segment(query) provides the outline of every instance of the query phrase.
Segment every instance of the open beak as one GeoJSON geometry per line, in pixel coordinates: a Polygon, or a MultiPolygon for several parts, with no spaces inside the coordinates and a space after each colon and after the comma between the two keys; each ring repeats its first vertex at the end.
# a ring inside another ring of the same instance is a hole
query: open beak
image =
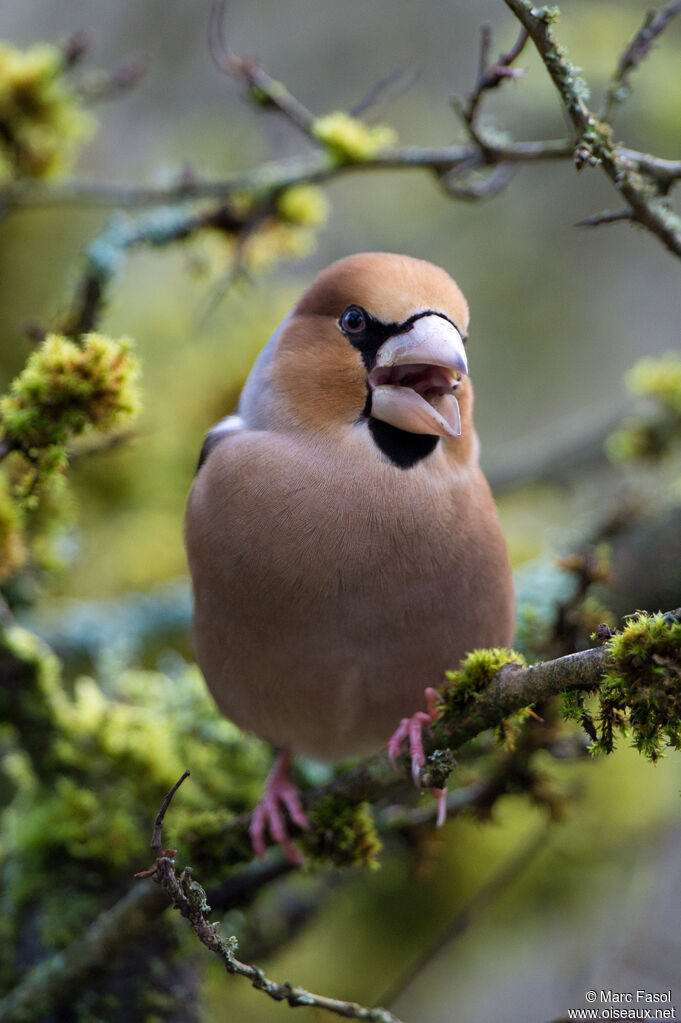
{"type": "Polygon", "coordinates": [[[379,348],[374,366],[369,374],[369,383],[371,390],[371,416],[408,432],[453,437],[461,435],[461,425],[459,408],[454,392],[468,368],[462,337],[454,325],[443,317],[436,314],[429,314],[415,320],[410,329],[389,339],[379,348]]]}

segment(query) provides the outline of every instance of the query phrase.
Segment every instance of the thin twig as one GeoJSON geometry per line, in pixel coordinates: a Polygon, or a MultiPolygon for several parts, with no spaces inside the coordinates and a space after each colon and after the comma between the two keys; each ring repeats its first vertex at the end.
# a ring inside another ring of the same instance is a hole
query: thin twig
{"type": "Polygon", "coordinates": [[[461,180],[460,176],[455,172],[445,175],[440,181],[440,185],[449,196],[464,201],[475,201],[496,196],[509,185],[516,173],[516,167],[508,164],[499,164],[486,176],[477,178],[469,176],[461,180]]]}
{"type": "Polygon", "coordinates": [[[260,104],[276,108],[309,137],[313,139],[312,128],[315,119],[313,114],[280,82],[272,78],[255,58],[240,58],[228,47],[225,26],[227,6],[226,0],[215,0],[211,8],[208,31],[208,43],[210,52],[216,65],[223,73],[245,80],[260,104]]]}
{"type": "Polygon", "coordinates": [[[673,0],[658,12],[652,10],[648,12],[643,24],[619,58],[618,65],[613,75],[607,94],[603,115],[603,119],[612,123],[615,107],[627,99],[631,92],[629,77],[649,53],[654,42],[665,29],[673,17],[681,11],[681,0],[673,0]]]}
{"type": "Polygon", "coordinates": [[[607,224],[626,221],[631,222],[633,218],[631,209],[627,208],[613,211],[609,210],[605,210],[576,222],[575,226],[580,227],[594,227],[607,224]]]}
{"type": "Polygon", "coordinates": [[[349,112],[352,117],[358,117],[373,107],[393,101],[398,97],[402,95],[412,86],[419,76],[420,72],[415,66],[404,69],[400,67],[375,83],[363,98],[353,105],[349,112]]]}
{"type": "Polygon", "coordinates": [[[505,80],[521,78],[525,73],[524,69],[516,69],[511,66],[524,49],[529,37],[526,29],[522,28],[514,46],[506,53],[500,54],[495,64],[489,65],[489,56],[493,39],[491,26],[485,24],[481,30],[481,37],[478,73],[478,79],[463,108],[463,118],[469,129],[474,126],[481,100],[485,92],[498,88],[505,80]]]}
{"type": "Polygon", "coordinates": [[[139,54],[134,54],[127,57],[110,71],[90,72],[86,74],[76,83],[75,88],[86,103],[96,103],[116,99],[136,86],[145,75],[147,71],[147,61],[145,57],[139,54]]]}

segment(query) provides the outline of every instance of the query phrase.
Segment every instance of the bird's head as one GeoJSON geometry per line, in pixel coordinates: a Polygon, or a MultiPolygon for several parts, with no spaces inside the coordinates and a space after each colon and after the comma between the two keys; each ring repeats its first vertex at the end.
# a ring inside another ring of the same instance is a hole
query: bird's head
{"type": "Polygon", "coordinates": [[[339,426],[366,426],[383,454],[405,469],[433,452],[441,437],[447,445],[457,444],[463,456],[473,445],[472,394],[464,345],[468,323],[468,306],[459,288],[444,270],[419,259],[387,253],[365,253],[342,259],[324,270],[297,303],[281,332],[271,370],[276,376],[276,387],[297,422],[305,428],[323,432],[339,426]]]}

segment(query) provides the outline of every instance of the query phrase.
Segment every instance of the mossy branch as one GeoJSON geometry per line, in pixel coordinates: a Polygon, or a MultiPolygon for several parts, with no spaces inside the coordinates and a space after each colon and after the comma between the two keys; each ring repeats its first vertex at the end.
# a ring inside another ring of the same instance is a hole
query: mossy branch
{"type": "MultiPolygon", "coordinates": [[[[607,679],[606,672],[614,667],[609,646],[605,645],[574,653],[526,667],[514,660],[507,660],[498,670],[487,675],[477,669],[480,686],[468,694],[469,699],[456,701],[452,713],[446,712],[434,727],[424,732],[424,749],[429,756],[438,750],[447,749],[455,752],[482,732],[501,725],[504,720],[518,711],[566,692],[596,693],[607,679]]],[[[323,798],[332,797],[354,806],[367,802],[372,803],[396,790],[404,782],[394,774],[386,756],[376,756],[364,761],[353,769],[341,774],[325,785],[303,793],[303,805],[308,812],[323,798]]],[[[251,852],[247,833],[251,815],[244,815],[224,825],[209,837],[211,846],[219,846],[227,862],[238,862],[251,852]]],[[[654,616],[655,623],[662,622],[662,630],[666,636],[674,635],[669,644],[676,648],[676,632],[681,630],[681,608],[663,615],[654,616]]],[[[197,835],[195,846],[189,852],[190,859],[201,855],[202,838],[197,835]]],[[[404,757],[404,776],[409,776],[409,765],[404,757]]],[[[427,773],[431,767],[428,761],[422,770],[427,773]]],[[[451,697],[446,695],[444,699],[451,703],[451,697]]]]}
{"type": "MultiPolygon", "coordinates": [[[[673,698],[681,661],[681,608],[665,615],[639,616],[602,646],[527,667],[507,658],[513,652],[485,651],[472,654],[453,678],[454,688],[445,694],[445,715],[424,737],[428,754],[444,749],[456,750],[485,730],[499,726],[513,713],[560,694],[602,693],[603,726],[610,750],[613,727],[627,727],[624,710],[632,711],[630,724],[641,750],[651,756],[659,755],[659,734],[677,744],[679,709],[673,698]],[[646,700],[656,706],[655,736],[650,733],[651,721],[641,714],[646,700]]],[[[77,943],[34,969],[0,1005],[0,1023],[18,1023],[36,1018],[34,1006],[54,1005],[65,998],[94,970],[106,967],[131,939],[158,916],[166,904],[146,883],[137,895],[130,893],[98,919],[77,943]]],[[[386,757],[373,757],[327,784],[304,793],[304,807],[314,815],[315,807],[327,805],[329,800],[348,809],[386,797],[403,787],[408,765],[400,777],[392,771],[386,757]]],[[[203,836],[197,833],[185,835],[184,850],[188,860],[214,862],[217,848],[224,868],[251,859],[247,814],[203,836]]],[[[181,903],[202,931],[204,926],[216,953],[235,967],[234,950],[223,945],[192,901],[191,877],[186,873],[177,878],[169,855],[165,852],[148,874],[161,872],[167,892],[181,903]]],[[[473,805],[483,808],[507,788],[509,764],[505,760],[487,781],[451,795],[454,810],[473,805]]],[[[293,1004],[305,1004],[306,992],[262,978],[257,968],[241,963],[232,972],[241,972],[259,985],[271,985],[272,998],[293,999],[293,1004]]],[[[27,652],[8,648],[11,670],[5,665],[5,685],[15,671],[25,671],[27,652]]],[[[382,827],[401,827],[410,825],[411,817],[392,812],[384,815],[382,827]]],[[[358,1008],[366,1013],[353,1018],[388,1021],[391,1016],[365,1015],[382,1011],[358,1008]]],[[[371,835],[366,831],[358,836],[363,849],[371,835]]],[[[511,755],[510,767],[518,769],[518,754],[511,755]]],[[[423,811],[416,812],[414,823],[423,822],[423,811]]],[[[423,770],[433,769],[429,760],[423,770]]]]}

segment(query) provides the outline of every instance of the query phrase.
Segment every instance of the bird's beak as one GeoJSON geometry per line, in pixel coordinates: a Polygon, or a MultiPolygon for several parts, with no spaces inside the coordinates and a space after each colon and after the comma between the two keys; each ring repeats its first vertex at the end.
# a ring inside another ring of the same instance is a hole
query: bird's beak
{"type": "Polygon", "coordinates": [[[429,314],[416,319],[408,331],[392,337],[379,348],[374,365],[369,374],[369,383],[371,390],[371,416],[408,432],[453,437],[461,435],[461,423],[458,403],[453,393],[468,369],[462,337],[454,325],[443,317],[435,314],[429,314]]]}

